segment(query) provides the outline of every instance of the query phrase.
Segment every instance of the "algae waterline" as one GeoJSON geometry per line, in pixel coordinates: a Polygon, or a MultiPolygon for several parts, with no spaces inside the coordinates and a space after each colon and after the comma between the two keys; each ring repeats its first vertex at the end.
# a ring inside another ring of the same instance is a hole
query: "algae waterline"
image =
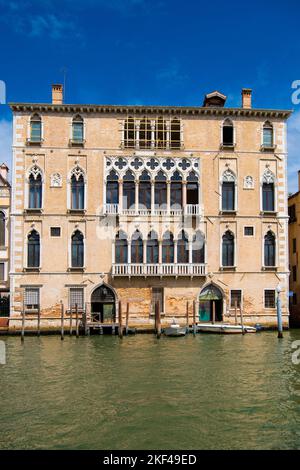
{"type": "Polygon", "coordinates": [[[152,335],[127,336],[120,340],[117,336],[66,337],[62,342],[58,336],[27,337],[23,344],[18,337],[0,337],[5,342],[7,363],[0,366],[1,381],[0,392],[0,449],[258,449],[300,449],[300,365],[292,363],[293,342],[300,339],[300,330],[289,330],[280,341],[275,332],[241,336],[199,335],[173,339],[162,337],[159,341],[152,335]]]}

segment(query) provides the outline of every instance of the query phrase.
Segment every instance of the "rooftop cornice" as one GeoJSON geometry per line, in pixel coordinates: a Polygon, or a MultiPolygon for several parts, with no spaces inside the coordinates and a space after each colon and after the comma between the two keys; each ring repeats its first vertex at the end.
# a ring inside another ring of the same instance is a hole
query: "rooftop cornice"
{"type": "Polygon", "coordinates": [[[37,103],[8,103],[13,112],[32,112],[71,113],[91,113],[129,115],[150,114],[150,115],[157,114],[185,115],[194,116],[204,115],[211,116],[232,116],[255,117],[268,117],[286,119],[290,116],[293,111],[289,110],[256,109],[234,108],[212,107],[191,107],[169,106],[135,106],[113,105],[98,105],[64,104],[60,105],[37,103]]]}

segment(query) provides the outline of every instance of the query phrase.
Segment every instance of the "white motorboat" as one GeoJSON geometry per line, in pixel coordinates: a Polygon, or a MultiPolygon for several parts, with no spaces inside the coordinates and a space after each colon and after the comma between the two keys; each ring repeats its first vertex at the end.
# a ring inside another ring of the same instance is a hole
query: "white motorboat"
{"type": "Polygon", "coordinates": [[[228,324],[218,323],[198,323],[197,326],[197,331],[202,332],[212,333],[227,334],[238,334],[247,333],[255,333],[257,332],[256,328],[250,326],[244,325],[245,326],[239,325],[228,324]]]}
{"type": "Polygon", "coordinates": [[[176,322],[174,318],[173,321],[170,325],[170,326],[165,328],[164,330],[164,334],[167,336],[177,337],[186,335],[186,327],[182,327],[178,324],[176,322]]]}

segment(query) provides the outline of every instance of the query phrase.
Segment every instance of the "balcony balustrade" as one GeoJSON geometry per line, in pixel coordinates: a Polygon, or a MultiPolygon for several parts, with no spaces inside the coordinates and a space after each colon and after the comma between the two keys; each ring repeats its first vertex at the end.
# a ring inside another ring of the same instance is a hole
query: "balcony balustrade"
{"type": "Polygon", "coordinates": [[[191,276],[189,277],[198,276],[206,276],[206,264],[184,263],[185,264],[180,263],[174,264],[169,263],[155,264],[139,264],[127,263],[125,264],[112,264],[112,276],[127,277],[143,277],[152,277],[161,276],[159,277],[174,276],[176,277],[181,276],[191,276]]]}
{"type": "Polygon", "coordinates": [[[169,215],[173,216],[190,215],[195,216],[200,215],[200,204],[187,204],[182,208],[171,207],[169,208],[156,208],[148,209],[144,207],[137,208],[135,207],[127,209],[128,208],[122,208],[117,204],[105,204],[103,208],[103,215],[114,215],[137,216],[165,216],[169,215]]]}

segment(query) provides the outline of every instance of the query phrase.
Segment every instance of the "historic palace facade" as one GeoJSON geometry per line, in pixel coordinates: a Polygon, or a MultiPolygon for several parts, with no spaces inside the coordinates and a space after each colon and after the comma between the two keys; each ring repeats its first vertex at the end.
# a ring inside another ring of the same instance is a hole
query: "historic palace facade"
{"type": "Polygon", "coordinates": [[[234,321],[234,310],[241,307],[246,323],[276,324],[276,289],[280,284],[284,324],[288,324],[288,241],[286,121],[291,112],[282,110],[251,109],[251,89],[242,89],[242,106],[238,108],[225,108],[226,96],[216,91],[206,95],[202,107],[64,105],[62,85],[54,85],[52,89],[52,104],[11,103],[14,119],[11,227],[11,317],[19,316],[23,308],[33,316],[39,308],[42,315],[59,315],[61,301],[67,310],[75,306],[98,314],[101,321],[118,316],[118,301],[130,305],[130,323],[144,325],[153,321],[153,304],[159,300],[162,319],[185,317],[187,301],[196,303],[199,320],[211,320],[214,301],[216,320],[234,321]]]}

